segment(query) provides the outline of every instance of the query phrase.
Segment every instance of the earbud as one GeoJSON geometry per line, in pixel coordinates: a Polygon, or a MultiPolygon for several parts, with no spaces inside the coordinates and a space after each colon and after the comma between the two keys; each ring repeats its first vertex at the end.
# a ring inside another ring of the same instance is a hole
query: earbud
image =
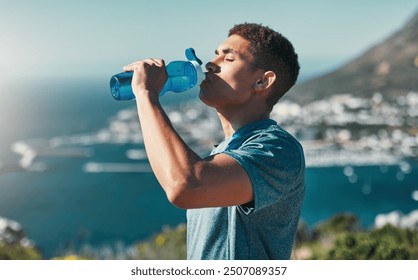
{"type": "Polygon", "coordinates": [[[256,82],[255,87],[254,85],[255,89],[260,90],[264,89],[265,83],[264,85],[263,79],[258,79],[256,82]]]}
{"type": "Polygon", "coordinates": [[[268,88],[272,86],[272,85],[276,79],[276,76],[274,72],[272,71],[266,71],[262,77],[256,81],[255,87],[260,90],[268,89],[268,88]]]}

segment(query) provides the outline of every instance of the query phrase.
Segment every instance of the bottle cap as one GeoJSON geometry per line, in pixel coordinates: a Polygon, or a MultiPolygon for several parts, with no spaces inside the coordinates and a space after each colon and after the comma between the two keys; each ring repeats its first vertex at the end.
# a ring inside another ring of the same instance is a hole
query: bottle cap
{"type": "Polygon", "coordinates": [[[193,48],[187,48],[185,51],[186,58],[190,61],[195,61],[200,65],[202,65],[202,61],[196,56],[195,51],[193,48]]]}
{"type": "Polygon", "coordinates": [[[195,68],[196,72],[196,82],[195,86],[201,84],[205,78],[206,78],[201,66],[202,64],[202,62],[197,56],[194,49],[192,48],[187,48],[185,51],[186,58],[192,63],[195,68]]]}

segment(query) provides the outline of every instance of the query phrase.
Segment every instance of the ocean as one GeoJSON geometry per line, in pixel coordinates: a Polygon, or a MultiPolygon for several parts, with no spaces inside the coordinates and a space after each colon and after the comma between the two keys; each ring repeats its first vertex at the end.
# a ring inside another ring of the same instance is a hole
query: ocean
{"type": "MultiPolygon", "coordinates": [[[[185,211],[172,206],[167,200],[155,177],[150,170],[138,130],[139,126],[134,113],[135,102],[122,102],[113,100],[108,89],[108,80],[95,80],[59,81],[47,84],[43,82],[1,88],[0,101],[0,216],[17,221],[22,225],[30,240],[34,242],[47,259],[86,245],[97,247],[120,242],[127,245],[147,239],[167,225],[173,226],[186,222],[185,211]]],[[[376,215],[397,210],[406,213],[418,208],[418,161],[406,158],[402,165],[383,165],[312,167],[307,168],[307,189],[301,218],[311,227],[337,213],[346,212],[358,215],[364,227],[372,227],[376,215]]],[[[197,99],[196,94],[192,92],[184,95],[165,95],[162,100],[166,108],[191,99],[197,99]]]]}

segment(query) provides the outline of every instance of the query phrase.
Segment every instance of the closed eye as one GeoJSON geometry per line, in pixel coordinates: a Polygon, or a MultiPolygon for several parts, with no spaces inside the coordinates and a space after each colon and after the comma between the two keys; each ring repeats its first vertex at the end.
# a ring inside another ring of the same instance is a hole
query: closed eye
{"type": "MultiPolygon", "coordinates": [[[[226,48],[221,50],[223,54],[225,57],[224,59],[229,62],[233,62],[235,59],[234,54],[237,52],[231,48],[226,48]]],[[[218,56],[220,55],[220,52],[217,48],[215,51],[215,55],[218,56]]]]}
{"type": "Polygon", "coordinates": [[[226,54],[225,56],[225,60],[231,62],[235,60],[235,58],[233,54],[226,54]]]}

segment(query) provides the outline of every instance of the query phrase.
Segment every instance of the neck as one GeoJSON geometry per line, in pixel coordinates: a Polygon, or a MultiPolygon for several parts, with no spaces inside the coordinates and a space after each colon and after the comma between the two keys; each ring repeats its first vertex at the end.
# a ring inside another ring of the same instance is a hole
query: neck
{"type": "Polygon", "coordinates": [[[256,112],[246,111],[240,110],[238,114],[235,114],[228,110],[227,112],[218,110],[218,115],[221,122],[224,133],[225,139],[229,138],[238,130],[242,127],[246,125],[260,120],[269,118],[269,112],[256,112]]]}

